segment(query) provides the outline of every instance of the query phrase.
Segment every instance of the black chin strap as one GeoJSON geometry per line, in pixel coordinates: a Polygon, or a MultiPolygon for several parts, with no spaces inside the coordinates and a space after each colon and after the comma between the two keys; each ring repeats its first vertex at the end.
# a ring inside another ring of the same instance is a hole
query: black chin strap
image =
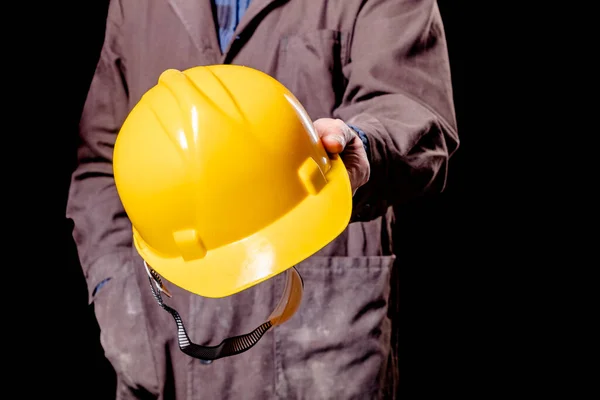
{"type": "Polygon", "coordinates": [[[178,332],[178,344],[180,349],[189,356],[199,359],[205,363],[209,363],[217,359],[235,355],[246,351],[253,347],[270,328],[286,321],[293,315],[299,306],[303,290],[303,282],[297,270],[293,267],[287,270],[286,286],[280,302],[267,321],[249,333],[224,339],[218,346],[204,346],[193,343],[189,337],[179,314],[176,310],[164,303],[161,292],[170,297],[172,297],[163,284],[161,277],[144,261],[149,280],[151,289],[154,297],[160,306],[172,315],[176,323],[178,332]]]}

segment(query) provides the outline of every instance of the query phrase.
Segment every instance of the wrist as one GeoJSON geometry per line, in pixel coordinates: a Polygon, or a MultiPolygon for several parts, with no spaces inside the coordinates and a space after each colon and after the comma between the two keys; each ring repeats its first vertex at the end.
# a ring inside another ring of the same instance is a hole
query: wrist
{"type": "Polygon", "coordinates": [[[358,127],[354,125],[350,124],[347,124],[357,135],[363,144],[363,146],[367,155],[370,161],[369,143],[368,138],[364,131],[358,127]]]}

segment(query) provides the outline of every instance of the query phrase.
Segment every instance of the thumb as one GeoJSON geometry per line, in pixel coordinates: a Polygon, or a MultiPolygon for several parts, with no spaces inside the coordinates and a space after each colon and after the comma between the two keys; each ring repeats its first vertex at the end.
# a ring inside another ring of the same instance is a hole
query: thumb
{"type": "Polygon", "coordinates": [[[342,152],[353,137],[349,127],[342,121],[338,119],[323,118],[315,121],[314,125],[319,135],[326,150],[332,154],[338,154],[342,152]]]}

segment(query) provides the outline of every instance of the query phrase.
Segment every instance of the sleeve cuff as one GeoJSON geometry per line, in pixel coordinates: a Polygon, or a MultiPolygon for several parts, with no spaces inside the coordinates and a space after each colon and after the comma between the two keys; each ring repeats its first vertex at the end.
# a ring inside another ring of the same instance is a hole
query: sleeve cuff
{"type": "Polygon", "coordinates": [[[124,250],[118,252],[105,255],[100,257],[89,266],[85,274],[88,292],[88,304],[92,303],[96,295],[99,291],[99,287],[109,282],[109,280],[122,273],[127,264],[131,259],[131,251],[124,250]]]}

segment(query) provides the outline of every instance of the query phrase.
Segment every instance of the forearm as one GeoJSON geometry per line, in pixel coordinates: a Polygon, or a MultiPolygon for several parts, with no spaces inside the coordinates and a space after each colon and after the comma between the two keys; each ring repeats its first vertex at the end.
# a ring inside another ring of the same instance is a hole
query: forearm
{"type": "Polygon", "coordinates": [[[388,102],[391,109],[388,113],[380,111],[375,115],[363,113],[347,118],[349,124],[363,131],[368,141],[367,151],[371,167],[370,180],[355,193],[353,220],[369,220],[383,214],[389,206],[405,203],[417,197],[443,191],[446,181],[449,160],[456,147],[456,131],[448,122],[425,107],[397,95],[388,95],[386,99],[379,99],[380,102],[388,102]]]}
{"type": "Polygon", "coordinates": [[[110,165],[102,162],[89,162],[82,160],[73,175],[67,206],[67,217],[71,218],[74,223],[73,236],[75,240],[80,261],[88,286],[89,295],[93,295],[93,288],[104,279],[112,277],[120,266],[124,265],[131,253],[132,240],[131,225],[122,207],[115,188],[110,165]]]}
{"type": "Polygon", "coordinates": [[[130,249],[132,244],[131,231],[131,225],[124,211],[117,194],[112,176],[100,174],[96,165],[84,164],[78,167],[73,176],[66,215],[74,221],[74,237],[82,265],[85,269],[103,255],[123,251],[130,249]]]}
{"type": "Polygon", "coordinates": [[[342,103],[332,115],[363,131],[368,139],[369,158],[371,167],[370,180],[355,193],[353,220],[369,220],[383,214],[388,207],[406,202],[419,196],[442,191],[445,186],[449,160],[459,143],[456,126],[448,55],[442,23],[436,3],[430,0],[421,2],[369,0],[360,11],[352,41],[349,62],[345,69],[348,81],[342,103]]]}

